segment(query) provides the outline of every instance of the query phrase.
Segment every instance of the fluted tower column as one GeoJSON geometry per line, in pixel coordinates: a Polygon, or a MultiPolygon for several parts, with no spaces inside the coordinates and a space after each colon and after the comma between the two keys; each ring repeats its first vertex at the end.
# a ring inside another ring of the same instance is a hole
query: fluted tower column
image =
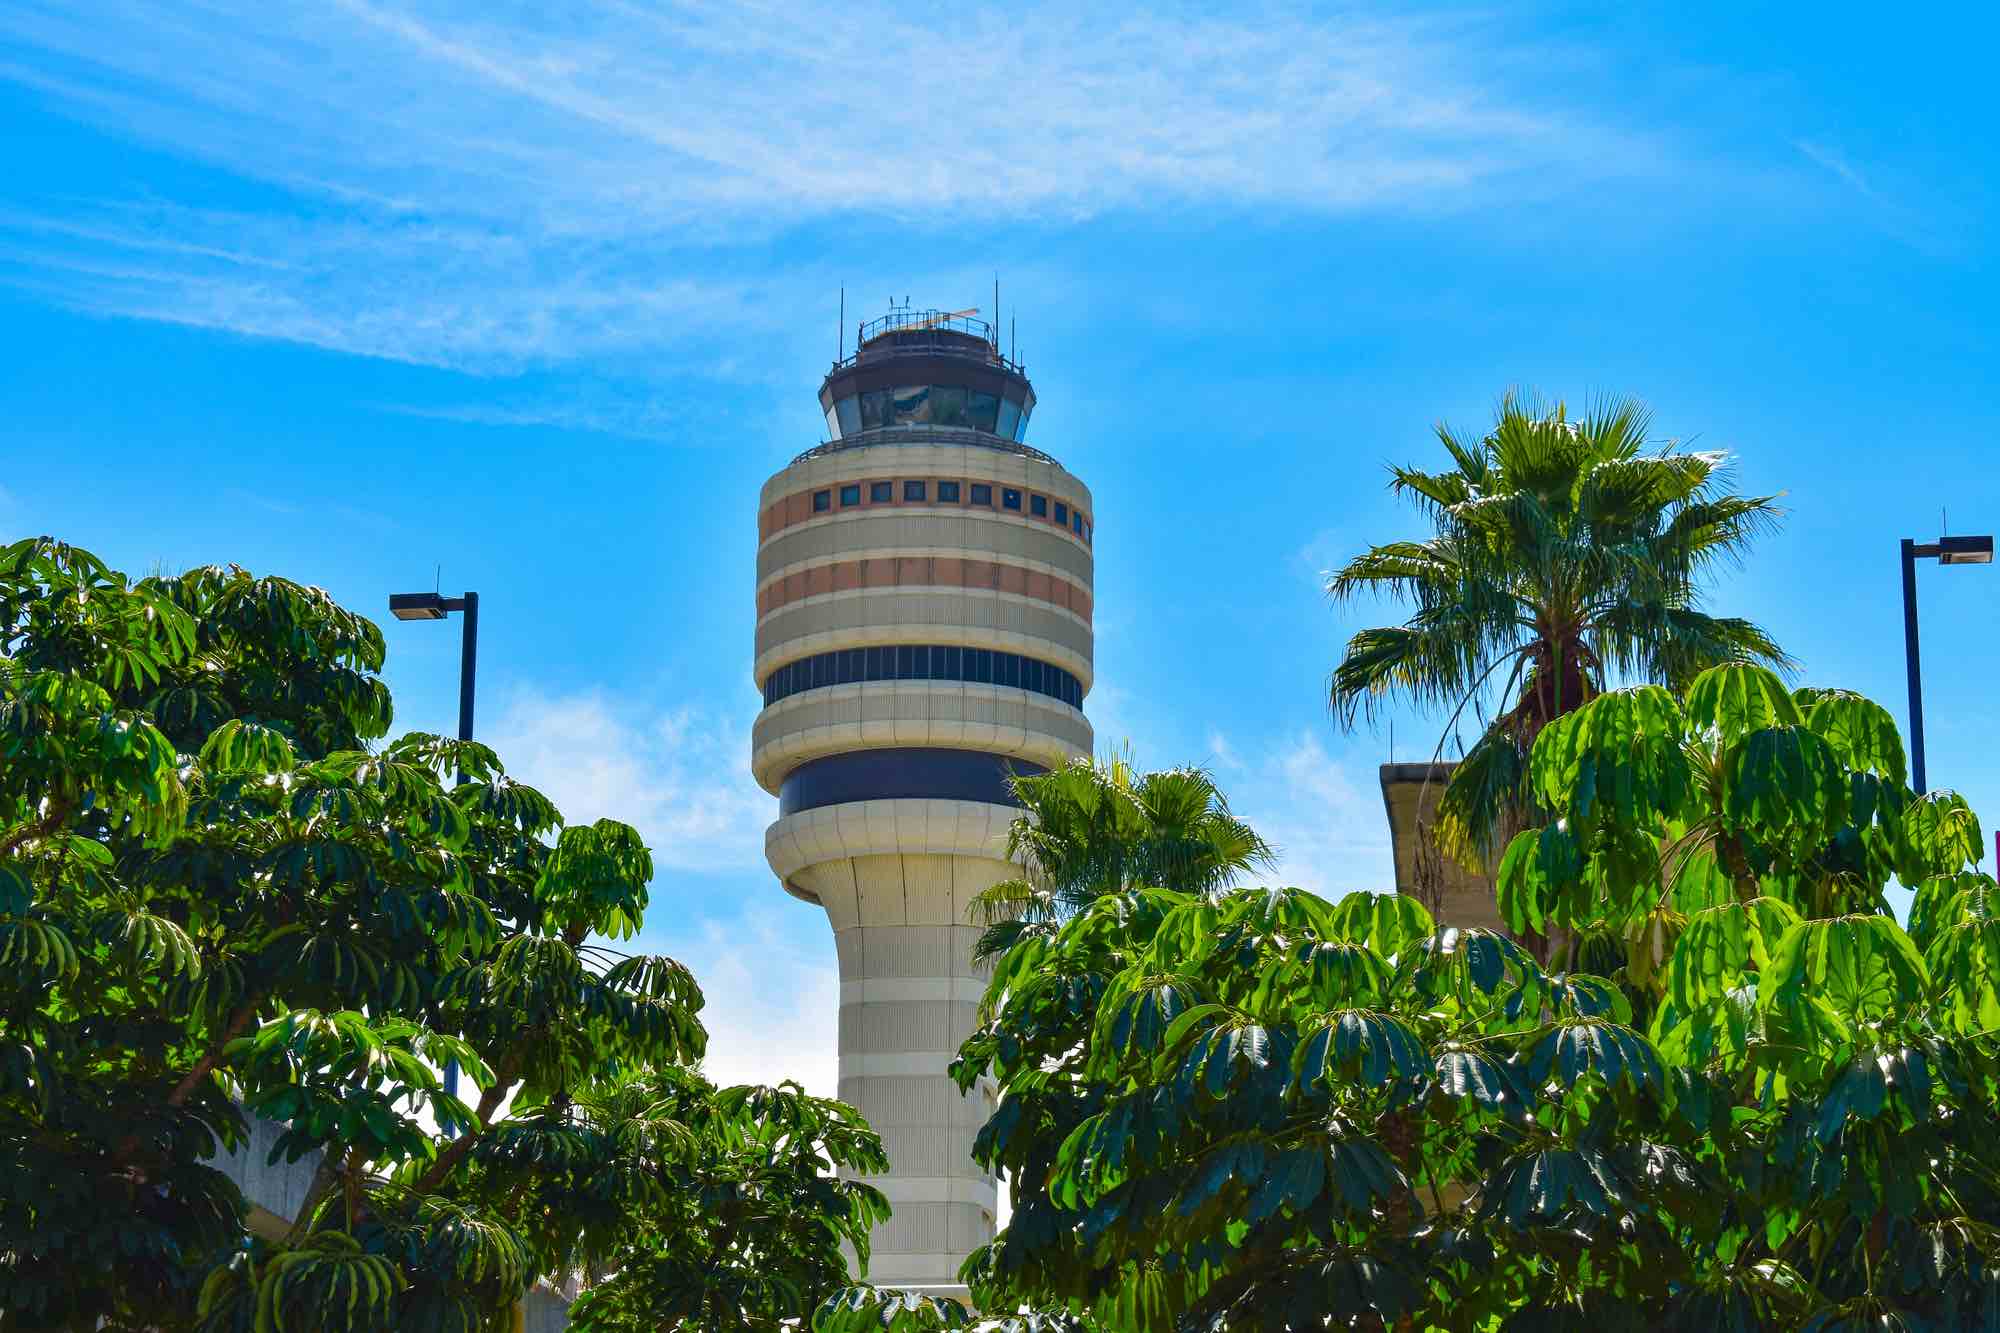
{"type": "Polygon", "coordinates": [[[979,929],[968,909],[974,894],[1018,872],[1005,858],[1006,832],[1016,813],[1005,779],[1091,753],[1092,733],[1081,706],[1091,683],[1092,496],[1077,478],[1021,441],[1036,400],[1028,380],[976,322],[904,311],[861,328],[857,355],[837,363],[820,390],[831,438],[766,481],[760,498],[755,680],[766,702],[753,731],[753,772],[781,805],[767,836],[767,859],[786,890],[827,911],[840,967],[839,1092],[881,1133],[893,1167],[875,1182],[896,1210],[873,1239],[872,1279],[887,1286],[952,1286],[963,1257],[994,1234],[995,1183],[969,1156],[992,1103],[986,1091],[963,1098],[944,1071],[972,1023],[985,978],[970,960],[979,929]]]}

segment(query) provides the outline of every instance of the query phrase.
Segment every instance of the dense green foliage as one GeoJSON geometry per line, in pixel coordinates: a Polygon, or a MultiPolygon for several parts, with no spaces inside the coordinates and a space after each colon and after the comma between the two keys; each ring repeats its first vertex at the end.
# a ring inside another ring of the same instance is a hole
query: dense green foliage
{"type": "MultiPolygon", "coordinates": [[[[976,1150],[1012,1184],[1011,1224],[965,1270],[981,1308],[1055,1311],[1102,1330],[1513,1329],[2000,1329],[2000,893],[1976,865],[1979,827],[1958,797],[1908,791],[1896,729],[1883,709],[1850,693],[1788,690],[1767,670],[1735,665],[1701,674],[1682,698],[1656,686],[1609,692],[1541,730],[1528,769],[1550,825],[1520,833],[1504,858],[1502,901],[1521,927],[1561,926],[1568,953],[1546,964],[1501,934],[1439,929],[1412,898],[1356,893],[1334,904],[1297,890],[1187,889],[1118,879],[1056,931],[1028,934],[999,959],[984,1014],[953,1071],[963,1086],[990,1075],[1002,1092],[976,1150]],[[1885,910],[1883,891],[1893,875],[1920,886],[1907,933],[1885,910]]],[[[931,1301],[913,1310],[860,1290],[821,1311],[822,1333],[951,1326],[957,1312],[931,1301]]]]}
{"type": "Polygon", "coordinates": [[[1050,938],[1062,922],[1094,903],[1106,884],[1142,884],[1204,893],[1225,887],[1243,872],[1271,864],[1272,848],[1234,813],[1210,775],[1196,768],[1139,773],[1122,758],[1098,765],[1075,765],[1015,780],[1016,792],[1035,818],[1018,820],[1010,827],[1008,856],[1024,870],[1020,877],[998,883],[979,896],[973,907],[990,919],[975,951],[981,959],[991,959],[1032,938],[1050,938]]]}
{"type": "Polygon", "coordinates": [[[1341,602],[1365,592],[1386,593],[1414,607],[1407,623],[1357,632],[1332,678],[1331,703],[1344,719],[1395,695],[1448,714],[1447,737],[1472,709],[1494,708],[1444,793],[1433,834],[1444,852],[1474,867],[1486,863],[1534,804],[1526,786],[1526,759],[1540,727],[1621,681],[1651,681],[1680,689],[1708,666],[1733,661],[1785,662],[1770,638],[1749,621],[1711,616],[1700,609],[1701,580],[1719,562],[1740,559],[1754,536],[1776,520],[1772,497],[1746,497],[1723,490],[1725,457],[1649,443],[1647,410],[1632,399],[1607,403],[1577,419],[1507,397],[1488,433],[1476,441],[1436,428],[1453,466],[1444,472],[1392,467],[1392,491],[1413,502],[1436,532],[1429,539],[1376,545],[1329,578],[1327,592],[1341,602]]]}
{"type": "Polygon", "coordinates": [[[414,734],[372,750],[391,724],[380,632],[315,589],[226,568],[132,582],[83,551],[38,539],[0,549],[0,1324],[10,1329],[175,1328],[251,1331],[507,1328],[526,1287],[540,1278],[621,1274],[593,1304],[599,1328],[620,1328],[621,1291],[643,1289],[661,1310],[647,1328],[772,1328],[846,1282],[841,1241],[860,1247],[886,1206],[873,1189],[833,1178],[836,1166],[880,1170],[881,1144],[846,1108],[786,1088],[715,1091],[689,1070],[706,1045],[695,980],[671,958],[622,955],[592,940],[631,938],[647,905],[652,860],[633,829],[611,822],[565,827],[549,800],[510,779],[487,747],[414,734]],[[277,1153],[316,1165],[304,1207],[253,1235],[247,1204],[217,1161],[243,1144],[250,1115],[286,1125],[277,1153]],[[466,1100],[448,1095],[437,1072],[453,1061],[470,1081],[466,1100]],[[741,1314],[714,1318],[715,1292],[741,1314]]]}

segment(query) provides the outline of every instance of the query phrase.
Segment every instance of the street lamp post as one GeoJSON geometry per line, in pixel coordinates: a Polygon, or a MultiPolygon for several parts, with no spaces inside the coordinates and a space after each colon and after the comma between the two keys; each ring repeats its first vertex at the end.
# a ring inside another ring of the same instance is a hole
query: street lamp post
{"type": "Polygon", "coordinates": [[[1994,539],[1991,535],[1978,536],[1942,537],[1935,543],[1920,544],[1908,539],[1901,539],[1901,551],[1913,787],[1920,794],[1927,791],[1920,673],[1920,659],[1916,594],[1916,560],[1935,559],[1942,565],[1961,564],[1989,564],[1993,561],[1994,539]]]}
{"type": "MultiPolygon", "coordinates": [[[[473,737],[479,595],[469,591],[459,598],[447,598],[436,592],[393,594],[389,597],[389,611],[399,621],[444,620],[453,610],[462,613],[462,635],[458,739],[469,742],[473,737]]],[[[457,1093],[459,1071],[456,1061],[450,1061],[445,1069],[445,1089],[449,1096],[457,1093]]],[[[468,781],[462,763],[456,776],[459,786],[468,781]]]]}
{"type": "MultiPolygon", "coordinates": [[[[473,738],[479,596],[476,592],[468,592],[458,598],[447,598],[434,593],[392,594],[389,599],[389,609],[396,619],[407,620],[444,620],[452,610],[462,612],[462,640],[458,740],[469,741],[473,738]]],[[[461,785],[467,780],[462,766],[456,778],[461,785]]]]}

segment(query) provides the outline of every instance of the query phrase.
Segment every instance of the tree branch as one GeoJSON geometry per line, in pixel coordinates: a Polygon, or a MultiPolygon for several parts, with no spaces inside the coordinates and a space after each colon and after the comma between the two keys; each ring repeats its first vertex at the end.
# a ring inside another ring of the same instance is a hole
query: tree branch
{"type": "Polygon", "coordinates": [[[495,1070],[495,1082],[483,1093],[474,1113],[480,1128],[466,1132],[448,1146],[419,1179],[413,1188],[414,1194],[423,1195],[433,1193],[462,1161],[490,1126],[490,1119],[518,1079],[520,1068],[525,1063],[529,1045],[540,1037],[542,1031],[538,1028],[529,1032],[523,1040],[495,1070]]]}
{"type": "Polygon", "coordinates": [[[220,1062],[225,1047],[241,1034],[269,993],[261,992],[248,999],[232,1013],[220,1035],[215,1039],[190,1071],[180,1081],[167,1099],[168,1105],[178,1108],[183,1105],[220,1062]]]}
{"type": "Polygon", "coordinates": [[[40,819],[20,826],[0,838],[0,856],[8,855],[24,844],[47,836],[60,827],[74,811],[74,801],[64,800],[53,803],[49,809],[40,819]]]}

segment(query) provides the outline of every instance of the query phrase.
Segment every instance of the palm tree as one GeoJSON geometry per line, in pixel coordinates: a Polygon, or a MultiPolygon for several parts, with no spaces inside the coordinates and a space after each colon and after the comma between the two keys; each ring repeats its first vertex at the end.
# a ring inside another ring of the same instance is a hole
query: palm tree
{"type": "Polygon", "coordinates": [[[1386,593],[1416,608],[1406,623],[1354,634],[1332,679],[1330,705],[1347,726],[1394,695],[1448,714],[1447,738],[1468,710],[1496,704],[1497,714],[1454,770],[1440,801],[1433,836],[1440,850],[1476,871],[1488,866],[1505,833],[1531,805],[1524,783],[1526,753],[1543,726],[1618,682],[1652,681],[1680,688],[1709,665],[1750,660],[1788,669],[1793,663],[1762,629],[1747,620],[1712,616],[1699,609],[1703,580],[1720,562],[1740,561],[1753,538],[1777,524],[1776,497],[1736,495],[1726,487],[1727,456],[1648,441],[1649,410],[1634,398],[1605,401],[1578,418],[1508,394],[1484,438],[1469,441],[1441,423],[1436,432],[1455,466],[1442,472],[1392,466],[1391,491],[1412,501],[1436,529],[1431,539],[1376,545],[1327,579],[1326,590],[1339,603],[1366,592],[1386,593]]]}
{"type": "Polygon", "coordinates": [[[1015,778],[1014,787],[1025,811],[1010,829],[1008,857],[1025,868],[1023,877],[995,884],[974,902],[989,923],[974,953],[982,961],[999,955],[1030,934],[1047,933],[1104,894],[1145,887],[1204,894],[1229,887],[1239,872],[1272,865],[1273,849],[1231,810],[1209,773],[1194,767],[1137,774],[1127,758],[1078,760],[1041,775],[1015,778]]]}

